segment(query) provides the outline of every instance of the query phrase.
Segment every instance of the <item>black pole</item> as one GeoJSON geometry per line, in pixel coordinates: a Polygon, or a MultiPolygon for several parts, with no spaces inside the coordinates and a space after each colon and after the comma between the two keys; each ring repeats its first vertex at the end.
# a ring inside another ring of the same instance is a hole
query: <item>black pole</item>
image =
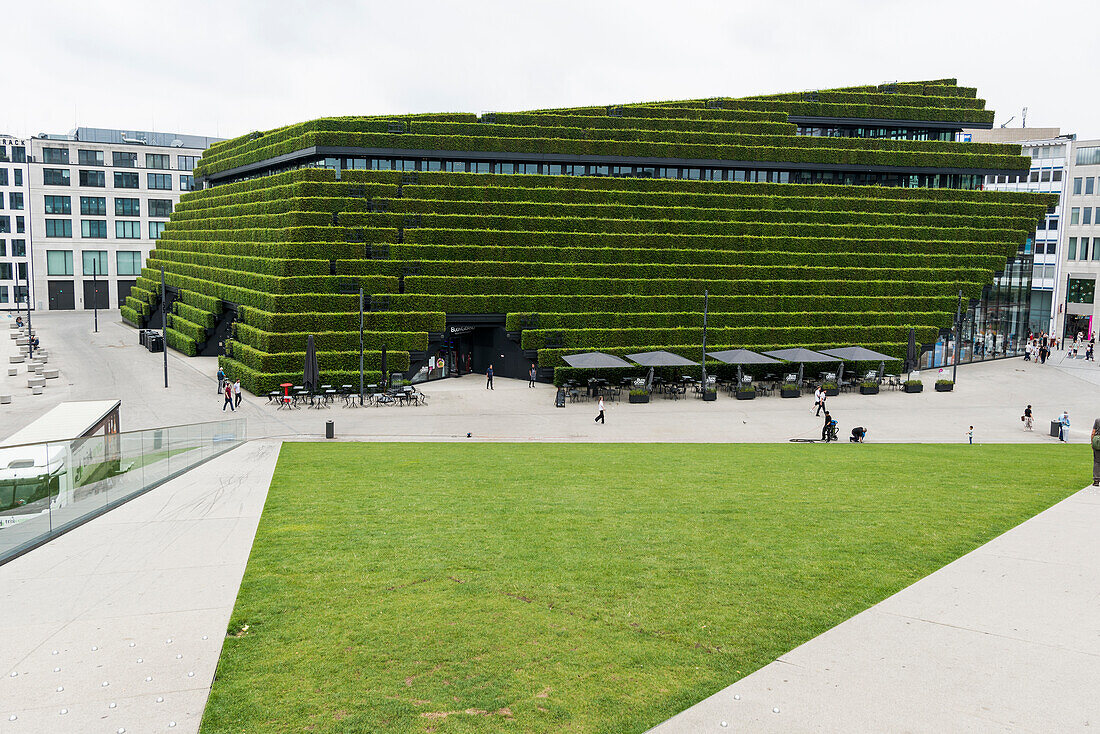
{"type": "Polygon", "coordinates": [[[702,387],[704,394],[706,390],[707,379],[705,363],[706,357],[706,345],[707,321],[709,298],[709,292],[705,288],[704,293],[704,312],[703,323],[702,346],[702,387]]]}
{"type": "Polygon", "coordinates": [[[364,352],[363,339],[364,317],[364,292],[361,287],[359,297],[359,401],[362,406],[364,397],[364,352]]]}
{"type": "MultiPolygon", "coordinates": [[[[1065,348],[1066,332],[1068,328],[1068,294],[1071,277],[1067,275],[1067,283],[1065,291],[1063,309],[1063,332],[1061,340],[1061,349],[1064,350],[1065,348]]],[[[1054,340],[1052,334],[1052,344],[1054,340]]]]}
{"type": "Polygon", "coordinates": [[[93,260],[93,301],[94,323],[94,333],[98,333],[98,282],[97,278],[98,252],[93,260]]]}
{"type": "Polygon", "coordinates": [[[959,359],[962,334],[962,313],[961,309],[962,303],[962,292],[961,289],[958,294],[956,321],[955,346],[953,362],[952,381],[954,383],[956,379],[957,367],[959,359]]]}
{"type": "Polygon", "coordinates": [[[33,342],[33,332],[31,322],[30,289],[30,275],[29,269],[25,276],[26,290],[25,298],[27,307],[27,323],[28,345],[29,345],[28,354],[29,358],[33,358],[34,345],[33,342]]]}
{"type": "Polygon", "coordinates": [[[165,284],[165,274],[164,267],[161,265],[162,287],[162,303],[161,307],[162,315],[162,341],[164,380],[165,389],[169,387],[168,376],[167,344],[166,333],[167,328],[166,311],[167,294],[165,284]]]}

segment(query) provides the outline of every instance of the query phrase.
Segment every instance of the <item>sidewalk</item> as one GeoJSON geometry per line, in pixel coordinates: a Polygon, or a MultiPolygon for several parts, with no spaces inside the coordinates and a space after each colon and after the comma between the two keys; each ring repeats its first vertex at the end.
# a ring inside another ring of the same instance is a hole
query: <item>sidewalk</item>
{"type": "Polygon", "coordinates": [[[197,732],[279,451],[279,441],[254,441],[232,450],[0,568],[0,734],[79,732],[86,734],[163,731],[197,732]]]}
{"type": "Polygon", "coordinates": [[[1060,732],[1084,730],[1100,723],[1100,698],[1095,694],[1100,668],[1100,489],[1087,488],[904,590],[795,649],[775,661],[651,730],[652,734],[694,734],[702,732],[1060,732]]]}

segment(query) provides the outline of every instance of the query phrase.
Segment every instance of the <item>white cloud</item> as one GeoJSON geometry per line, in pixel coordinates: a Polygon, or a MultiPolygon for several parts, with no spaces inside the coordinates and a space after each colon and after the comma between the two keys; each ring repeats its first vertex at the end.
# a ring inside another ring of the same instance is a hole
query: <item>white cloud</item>
{"type": "Polygon", "coordinates": [[[0,131],[21,134],[66,131],[74,125],[157,129],[227,137],[324,115],[497,110],[758,93],[949,76],[976,87],[1003,121],[1027,105],[1032,126],[1057,126],[1085,137],[1100,136],[1098,96],[1088,92],[1096,45],[1089,37],[1062,33],[1063,27],[1094,28],[1100,20],[1100,4],[1083,0],[1045,3],[1037,15],[1034,4],[1011,0],[897,2],[861,0],[830,4],[807,0],[651,2],[647,0],[520,2],[495,0],[371,2],[195,0],[191,2],[79,2],[42,0],[7,9],[6,28],[23,30],[5,35],[5,92],[0,112],[0,131]]]}

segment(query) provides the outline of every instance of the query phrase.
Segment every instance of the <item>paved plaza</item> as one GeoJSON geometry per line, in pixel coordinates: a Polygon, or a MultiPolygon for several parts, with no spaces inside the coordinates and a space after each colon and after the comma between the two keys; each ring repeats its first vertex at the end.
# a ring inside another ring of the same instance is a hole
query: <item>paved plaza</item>
{"type": "MultiPolygon", "coordinates": [[[[423,406],[309,409],[282,411],[247,393],[238,415],[247,418],[249,438],[280,437],[293,440],[321,438],[326,420],[335,421],[337,438],[353,440],[468,440],[531,441],[682,442],[778,442],[820,436],[821,420],[813,416],[811,396],[786,400],[774,397],[739,402],[722,394],[714,404],[695,399],[671,401],[657,397],[649,404],[608,403],[606,426],[593,423],[595,404],[583,403],[554,408],[554,387],[544,384],[529,389],[525,380],[496,379],[495,391],[484,390],[484,377],[472,375],[422,385],[430,400],[423,406]]],[[[1068,409],[1071,417],[1070,441],[1085,442],[1100,405],[1095,397],[1100,380],[1100,367],[1056,354],[1047,365],[1032,365],[1019,359],[960,366],[954,393],[938,393],[931,389],[937,374],[924,372],[925,392],[916,395],[890,390],[871,397],[848,393],[830,399],[829,406],[840,426],[842,440],[853,426],[867,426],[869,442],[964,442],[969,424],[975,425],[975,442],[1049,441],[1049,422],[1068,409]],[[1036,421],[1034,433],[1023,432],[1020,417],[1026,404],[1033,404],[1036,421]]],[[[120,321],[117,310],[100,313],[99,333],[93,333],[91,312],[46,312],[33,315],[33,325],[50,353],[50,366],[61,368],[61,378],[49,381],[44,395],[31,396],[22,371],[18,378],[4,377],[2,391],[13,393],[13,404],[3,407],[7,432],[14,432],[62,400],[121,399],[122,429],[129,430],[219,419],[223,414],[214,358],[188,358],[169,351],[169,389],[163,387],[163,356],[140,347],[136,330],[120,321]]]]}
{"type": "MultiPolygon", "coordinates": [[[[811,400],[658,400],[648,405],[609,404],[607,425],[594,425],[592,403],[554,408],[552,386],[527,387],[526,381],[497,380],[496,391],[486,391],[479,375],[424,385],[430,399],[426,406],[280,411],[249,395],[241,409],[252,441],[0,568],[0,734],[35,732],[197,731],[282,439],[315,440],[331,418],[342,440],[466,440],[525,441],[618,441],[779,442],[816,436],[820,424],[810,411],[811,400]]],[[[1100,625],[1094,613],[1100,553],[1100,491],[1086,489],[901,592],[821,635],[654,729],[659,734],[716,731],[1060,731],[1082,729],[1100,719],[1090,685],[1100,674],[1100,625]]],[[[1043,429],[1064,408],[1073,418],[1070,440],[1085,443],[1097,406],[1100,368],[1080,362],[1062,363],[1060,354],[1046,367],[1015,360],[961,367],[956,393],[841,395],[829,402],[843,427],[868,425],[872,442],[963,441],[971,423],[978,442],[1054,442],[1043,429]],[[1036,432],[1023,433],[1018,416],[1027,402],[1037,411],[1036,432]]],[[[121,398],[123,430],[218,419],[222,414],[212,358],[188,359],[169,352],[170,389],[163,388],[162,357],[138,346],[136,333],[111,312],[101,317],[99,333],[91,333],[90,313],[38,314],[33,323],[61,376],[39,396],[30,395],[25,375],[4,378],[6,435],[64,400],[121,398]]]]}

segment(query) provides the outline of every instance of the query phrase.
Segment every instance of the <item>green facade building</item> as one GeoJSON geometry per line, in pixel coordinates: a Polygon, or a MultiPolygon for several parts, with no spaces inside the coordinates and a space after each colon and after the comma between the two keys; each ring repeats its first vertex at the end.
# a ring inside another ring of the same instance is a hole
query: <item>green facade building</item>
{"type": "Polygon", "coordinates": [[[993,116],[974,90],[949,79],[737,99],[722,98],[505,113],[326,118],[213,144],[194,171],[200,189],[183,197],[122,312],[136,326],[155,318],[160,301],[160,268],[168,285],[168,345],[188,354],[219,354],[228,372],[257,394],[301,379],[307,335],[315,335],[323,383],[358,385],[361,288],[364,295],[365,364],[372,382],[379,378],[384,347],[388,370],[427,380],[493,364],[499,376],[525,376],[532,361],[548,379],[565,354],[594,350],[622,354],[660,348],[700,358],[704,290],[709,293],[707,348],[835,347],[855,344],[903,356],[910,328],[928,346],[953,322],[959,295],[995,310],[1006,348],[1026,336],[1029,269],[1015,257],[1053,201],[1045,196],[980,190],[985,177],[1028,170],[1018,146],[957,142],[960,129],[992,126],[993,116]]]}

